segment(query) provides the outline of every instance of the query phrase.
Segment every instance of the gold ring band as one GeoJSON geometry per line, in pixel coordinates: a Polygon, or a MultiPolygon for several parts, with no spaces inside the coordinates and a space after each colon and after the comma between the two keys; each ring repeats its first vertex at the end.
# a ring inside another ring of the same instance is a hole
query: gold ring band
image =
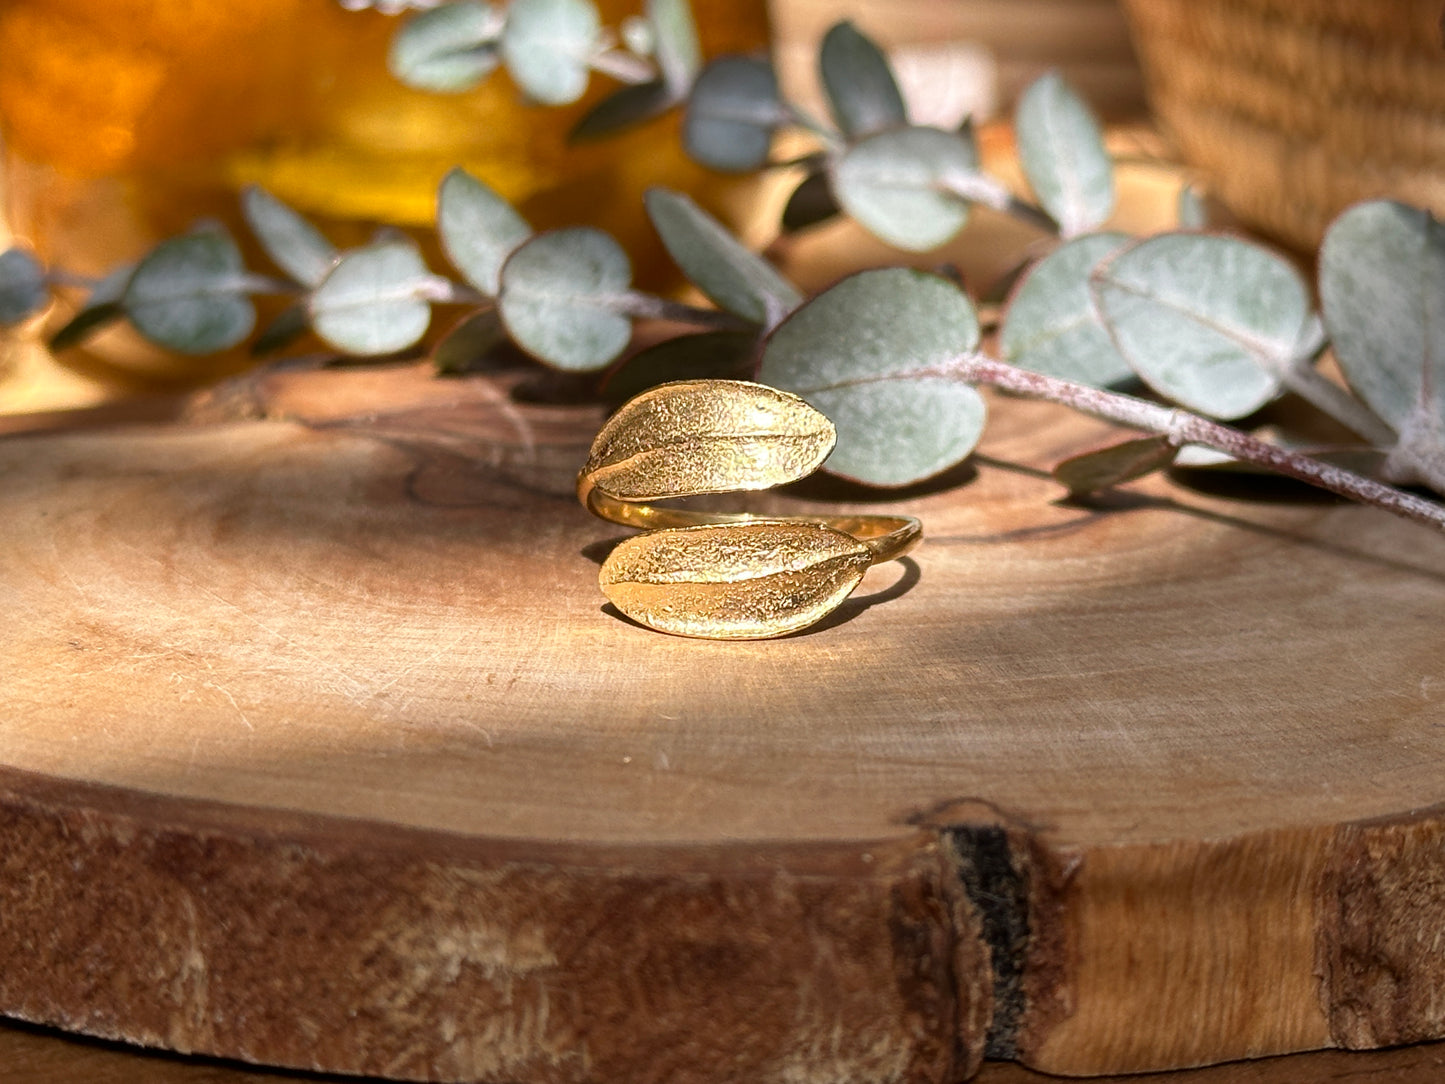
{"type": "Polygon", "coordinates": [[[765,489],[804,477],[823,462],[837,437],[830,422],[801,399],[765,386],[735,381],[687,381],[653,388],[625,404],[600,431],[576,485],[579,502],[601,519],[647,532],[621,542],[606,559],[598,577],[603,592],[622,613],[657,631],[714,639],[757,639],[785,635],[815,623],[842,603],[872,565],[904,556],[921,539],[922,525],[912,516],[873,514],[778,516],[700,511],[655,505],[653,501],[710,493],[765,489]]]}

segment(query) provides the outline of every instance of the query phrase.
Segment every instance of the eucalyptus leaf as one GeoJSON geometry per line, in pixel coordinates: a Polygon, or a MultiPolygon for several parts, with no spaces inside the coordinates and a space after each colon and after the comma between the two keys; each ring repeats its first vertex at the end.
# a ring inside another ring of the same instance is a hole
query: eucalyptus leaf
{"type": "Polygon", "coordinates": [[[125,264],[115,268],[97,283],[78,312],[49,338],[47,345],[52,352],[60,352],[74,347],[105,326],[124,318],[125,312],[122,300],[135,264],[125,264]]]}
{"type": "Polygon", "coordinates": [[[1355,205],[1337,218],[1326,233],[1320,255],[1319,285],[1325,324],[1345,378],[1362,400],[1399,431],[1404,428],[1422,404],[1445,418],[1445,228],[1427,212],[1397,202],[1381,200],[1355,205]]]}
{"type": "Polygon", "coordinates": [[[31,252],[19,247],[13,247],[0,254],[0,325],[11,325],[19,323],[44,307],[49,300],[45,269],[31,252]]]}
{"type": "Polygon", "coordinates": [[[405,242],[384,242],[346,252],[309,299],[309,313],[312,327],[323,340],[345,353],[361,356],[388,354],[410,347],[420,340],[430,323],[430,299],[441,281],[429,271],[415,246],[405,242]]]}
{"type": "Polygon", "coordinates": [[[551,366],[570,371],[591,371],[603,368],[625,349],[631,334],[631,320],[620,311],[619,301],[630,286],[631,270],[626,254],[613,238],[601,231],[584,227],[545,232],[527,241],[512,254],[502,269],[498,311],[515,344],[551,366]]]}
{"type": "Polygon", "coordinates": [[[802,295],[763,259],[745,248],[721,225],[686,196],[661,188],[652,188],[645,195],[646,210],[670,255],[690,281],[720,308],[764,326],[771,326],[802,302],[802,295]]]}
{"type": "Polygon", "coordinates": [[[840,213],[840,209],[833,195],[826,171],[818,170],[807,175],[794,190],[785,206],[781,219],[782,230],[786,232],[795,232],[829,220],[840,213]]]}
{"type": "Polygon", "coordinates": [[[249,186],[242,192],[242,210],[248,224],[269,257],[294,280],[304,286],[314,288],[324,279],[339,255],[339,251],[307,220],[291,208],[259,186],[249,186]]]}
{"type": "Polygon", "coordinates": [[[432,351],[432,361],[437,371],[446,374],[464,373],[479,368],[494,348],[506,341],[507,335],[495,305],[470,313],[449,330],[432,351]]]}
{"type": "Polygon", "coordinates": [[[602,99],[578,121],[568,133],[568,142],[583,143],[601,139],[659,116],[673,105],[677,99],[662,78],[644,83],[625,85],[602,99]]]}
{"type": "Polygon", "coordinates": [[[758,339],[752,332],[713,331],[671,337],[641,351],[629,358],[608,376],[602,390],[608,403],[619,404],[652,387],[673,381],[704,379],[746,380],[751,378],[758,339]]]}
{"type": "Polygon", "coordinates": [[[834,422],[839,441],[826,466],[829,471],[872,485],[899,486],[930,477],[963,460],[974,447],[983,427],[986,406],[975,389],[942,372],[952,359],[977,349],[979,329],[973,306],[957,286],[938,276],[899,267],[862,272],[847,278],[802,306],[775,330],[764,347],[759,380],[800,395],[834,422]]]}
{"type": "Polygon", "coordinates": [[[297,303],[286,308],[268,325],[262,331],[252,343],[250,349],[251,355],[259,357],[275,353],[296,341],[310,329],[309,317],[305,303],[297,303]]]}
{"type": "Polygon", "coordinates": [[[969,141],[937,129],[915,127],[882,132],[855,144],[833,165],[832,178],[833,195],[843,210],[881,240],[905,250],[926,251],[945,243],[961,229],[969,216],[969,204],[946,190],[951,180],[976,175],[980,163],[969,141]]]}
{"type": "Polygon", "coordinates": [[[1311,314],[1306,285],[1289,262],[1257,245],[1230,236],[1168,232],[1131,245],[1096,269],[1090,279],[1095,301],[1119,351],[1134,370],[1152,389],[1188,408],[1223,420],[1251,414],[1277,395],[1311,314]]]}
{"type": "Polygon", "coordinates": [[[256,319],[255,307],[246,295],[247,279],[241,254],[232,238],[219,228],[207,228],[162,242],[140,261],[128,279],[121,303],[128,317],[141,334],[158,344],[185,354],[208,354],[239,344],[251,331],[256,319]]]}
{"type": "Polygon", "coordinates": [[[438,200],[438,230],[443,250],[468,283],[488,297],[494,297],[498,291],[500,270],[508,255],[532,234],[532,228],[508,203],[482,182],[458,167],[448,173],[440,186],[438,200]]]}
{"type": "Polygon", "coordinates": [[[1020,99],[1015,122],[1021,165],[1039,201],[1059,224],[1062,235],[1070,238],[1099,226],[1113,211],[1115,196],[1111,161],[1105,148],[1099,125],[1085,103],[1056,72],[1047,73],[1029,86],[1020,99]]]}
{"type": "Polygon", "coordinates": [[[646,8],[647,18],[654,32],[654,51],[662,76],[662,80],[673,101],[679,100],[688,93],[701,68],[702,58],[696,23],[689,0],[647,0],[646,8]]]}
{"type": "Polygon", "coordinates": [[[542,104],[553,105],[569,104],[581,98],[587,87],[591,59],[600,42],[600,17],[596,6],[588,0],[511,0],[500,46],[503,60],[511,77],[528,97],[542,104]]]}
{"type": "Polygon", "coordinates": [[[1057,480],[1068,488],[1071,494],[1087,494],[1132,480],[1168,467],[1174,459],[1178,449],[1166,436],[1151,436],[1126,441],[1066,459],[1055,467],[1052,473],[1057,480]]]}
{"type": "Polygon", "coordinates": [[[684,113],[683,140],[688,154],[700,164],[720,171],[740,173],[756,171],[766,165],[774,131],[785,119],[776,75],[768,60],[742,56],[724,56],[708,64],[696,79],[684,113]]]}
{"type": "Polygon", "coordinates": [[[1101,387],[1118,383],[1132,374],[1132,369],[1116,347],[1097,310],[1089,285],[1089,276],[1095,266],[1129,242],[1127,234],[1099,233],[1081,236],[1063,244],[1030,269],[1012,295],[1005,310],[1000,339],[1001,355],[1010,363],[1032,371],[1101,387]]]}
{"type": "Polygon", "coordinates": [[[388,57],[388,68],[399,81],[416,88],[441,93],[466,91],[475,87],[494,71],[500,60],[496,42],[504,20],[492,5],[475,0],[456,0],[411,16],[392,39],[388,57]]]}
{"type": "Polygon", "coordinates": [[[833,115],[844,135],[854,141],[879,132],[907,126],[908,116],[903,97],[886,58],[881,49],[850,22],[844,21],[833,25],[825,35],[819,52],[819,74],[833,115]]]}

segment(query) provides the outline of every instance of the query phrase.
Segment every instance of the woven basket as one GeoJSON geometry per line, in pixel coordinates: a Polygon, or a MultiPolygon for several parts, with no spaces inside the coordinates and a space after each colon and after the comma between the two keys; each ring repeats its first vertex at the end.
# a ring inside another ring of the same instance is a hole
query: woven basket
{"type": "Polygon", "coordinates": [[[1355,201],[1389,195],[1445,215],[1445,45],[1442,41],[1442,0],[1125,0],[1153,111],[1187,163],[1202,169],[1220,200],[1242,220],[1302,249],[1314,250],[1331,218],[1355,201]]]}

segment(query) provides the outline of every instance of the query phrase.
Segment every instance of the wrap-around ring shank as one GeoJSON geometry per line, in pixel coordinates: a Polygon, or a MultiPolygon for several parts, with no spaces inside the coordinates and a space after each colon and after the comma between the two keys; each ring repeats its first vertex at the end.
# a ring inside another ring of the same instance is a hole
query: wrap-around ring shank
{"type": "Polygon", "coordinates": [[[577,493],[580,501],[592,512],[602,518],[621,525],[650,530],[685,527],[767,522],[809,523],[827,527],[851,536],[865,545],[872,554],[872,564],[893,560],[903,557],[921,539],[922,529],[920,521],[914,517],[876,514],[797,516],[768,516],[745,513],[717,513],[655,506],[642,502],[623,500],[595,486],[590,473],[585,472],[578,477],[577,493]]]}

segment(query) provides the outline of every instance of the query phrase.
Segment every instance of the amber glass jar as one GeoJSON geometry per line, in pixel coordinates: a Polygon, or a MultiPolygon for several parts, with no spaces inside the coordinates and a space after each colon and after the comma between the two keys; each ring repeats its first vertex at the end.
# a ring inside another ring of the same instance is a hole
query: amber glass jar
{"type": "MultiPolygon", "coordinates": [[[[641,193],[654,182],[688,190],[726,218],[740,198],[737,184],[687,162],[679,148],[676,115],[591,146],[569,147],[565,134],[587,107],[616,86],[597,75],[583,103],[561,108],[528,105],[500,70],[475,91],[444,96],[408,89],[386,71],[386,53],[399,19],[372,11],[346,11],[334,0],[7,0],[0,8],[0,130],[3,136],[7,215],[11,230],[55,266],[94,276],[208,215],[240,228],[235,192],[253,181],[315,218],[342,244],[356,243],[380,222],[414,228],[422,238],[433,216],[436,184],[451,165],[464,165],[516,203],[538,228],[585,223],[616,232],[636,261],[639,282],[656,287],[666,282],[665,263],[642,214],[641,193]]],[[[766,0],[693,0],[705,56],[766,46],[766,0]]],[[[108,351],[116,364],[185,373],[189,365],[115,347],[108,351]]],[[[604,25],[612,27],[641,8],[641,0],[600,0],[604,25]]]]}

